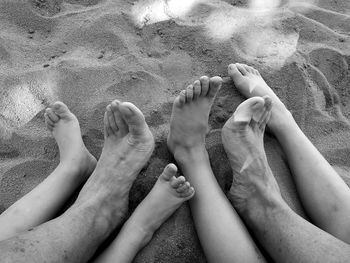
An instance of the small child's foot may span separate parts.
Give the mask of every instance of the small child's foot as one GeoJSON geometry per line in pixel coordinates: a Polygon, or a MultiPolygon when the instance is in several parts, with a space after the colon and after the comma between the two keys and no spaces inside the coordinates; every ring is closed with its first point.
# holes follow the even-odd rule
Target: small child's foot
{"type": "Polygon", "coordinates": [[[222,136],[223,144],[233,171],[233,182],[230,191],[230,198],[238,212],[242,212],[253,211],[251,205],[257,202],[263,202],[269,199],[270,195],[280,196],[279,188],[268,164],[264,148],[263,139],[266,124],[267,124],[271,115],[272,101],[267,95],[263,98],[259,97],[254,97],[247,100],[241,104],[231,118],[227,121],[222,130],[222,136]]]}
{"type": "Polygon", "coordinates": [[[174,213],[176,209],[180,207],[182,203],[192,198],[195,192],[194,189],[186,179],[182,176],[176,178],[177,168],[174,164],[169,164],[160,176],[151,191],[137,208],[139,218],[142,222],[140,225],[144,231],[152,233],[161,226],[170,215],[174,213]]]}
{"type": "Polygon", "coordinates": [[[85,179],[92,173],[96,165],[96,160],[89,152],[84,145],[81,134],[79,123],[76,117],[68,108],[64,103],[57,101],[51,107],[47,108],[44,115],[47,128],[51,131],[58,145],[60,154],[60,165],[69,165],[72,169],[76,169],[81,174],[86,175],[85,179]]]}
{"type": "Polygon", "coordinates": [[[269,128],[274,132],[277,132],[279,127],[284,123],[291,120],[291,114],[270,87],[266,83],[258,71],[252,67],[248,66],[248,65],[236,63],[237,64],[230,64],[228,67],[228,74],[232,79],[236,87],[246,98],[259,97],[269,96],[272,102],[273,106],[271,117],[268,123],[269,128]]]}
{"type": "Polygon", "coordinates": [[[175,99],[173,107],[170,125],[170,130],[167,143],[170,150],[174,155],[177,162],[179,158],[186,158],[185,155],[190,151],[197,151],[199,147],[205,148],[205,138],[208,131],[208,121],[210,110],[214,101],[214,99],[222,83],[222,79],[219,77],[214,77],[210,79],[207,77],[201,77],[200,80],[195,81],[193,85],[191,85],[181,92],[179,96],[175,99]]]}

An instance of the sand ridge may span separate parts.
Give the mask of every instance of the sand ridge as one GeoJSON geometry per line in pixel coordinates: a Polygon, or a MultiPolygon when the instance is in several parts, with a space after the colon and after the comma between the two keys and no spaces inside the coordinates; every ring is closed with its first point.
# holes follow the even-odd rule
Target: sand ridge
{"type": "MultiPolygon", "coordinates": [[[[350,55],[350,4],[347,0],[331,1],[322,0],[291,4],[286,0],[270,12],[253,17],[247,7],[247,1],[225,0],[195,1],[184,10],[176,6],[165,15],[143,8],[145,22],[137,25],[134,11],[136,7],[154,4],[162,6],[166,1],[171,8],[171,1],[149,0],[144,1],[90,0],[0,0],[0,213],[46,177],[58,162],[58,149],[53,138],[45,128],[43,114],[46,107],[58,99],[64,101],[80,121],[84,141],[94,156],[99,157],[103,144],[103,115],[106,105],[113,99],[133,101],[144,113],[156,140],[156,149],[148,164],[138,177],[130,195],[130,213],[151,188],[164,166],[173,159],[166,149],[166,137],[169,127],[172,102],[178,92],[202,75],[213,75],[227,76],[226,68],[229,63],[240,62],[251,64],[259,70],[268,83],[292,112],[297,122],[320,151],[349,183],[350,129],[350,75],[349,71],[350,55]]],[[[193,225],[188,205],[183,205],[156,234],[154,240],[136,257],[135,262],[205,262],[193,225]]],[[[213,107],[210,118],[211,131],[208,136],[207,145],[214,171],[222,188],[227,192],[232,180],[220,139],[220,129],[238,105],[244,99],[235,89],[232,82],[228,81],[221,90],[213,107]]],[[[283,153],[274,137],[266,134],[265,145],[269,161],[286,200],[297,212],[306,217],[297,197],[294,184],[283,153]]]]}

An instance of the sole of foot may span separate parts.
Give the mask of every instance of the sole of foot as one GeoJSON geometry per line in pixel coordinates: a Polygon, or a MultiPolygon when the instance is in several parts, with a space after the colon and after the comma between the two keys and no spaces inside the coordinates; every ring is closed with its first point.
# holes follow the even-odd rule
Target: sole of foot
{"type": "Polygon", "coordinates": [[[285,123],[287,124],[294,120],[292,116],[285,106],[273,91],[266,83],[258,71],[252,67],[248,66],[248,65],[236,63],[237,64],[230,64],[228,67],[228,74],[232,79],[236,87],[246,98],[259,97],[269,96],[274,106],[273,107],[271,117],[268,123],[268,126],[272,132],[278,132],[279,128],[285,123]]]}
{"type": "Polygon", "coordinates": [[[60,165],[69,165],[71,169],[78,169],[79,172],[87,177],[92,173],[96,165],[96,160],[89,152],[86,148],[83,142],[79,123],[76,117],[63,102],[57,101],[52,106],[47,108],[44,115],[47,128],[50,130],[58,145],[60,154],[60,165]]]}
{"type": "Polygon", "coordinates": [[[251,206],[259,202],[266,202],[262,205],[268,205],[271,195],[281,199],[279,188],[270,168],[267,159],[264,148],[263,139],[265,128],[271,116],[272,110],[272,99],[268,96],[262,97],[254,97],[247,100],[240,105],[230,119],[227,121],[222,130],[222,137],[223,145],[228,157],[233,173],[233,182],[230,191],[230,198],[235,208],[242,213],[255,210],[251,206]]]}
{"type": "Polygon", "coordinates": [[[186,201],[190,199],[194,196],[195,192],[194,188],[190,184],[183,176],[177,177],[176,178],[177,168],[174,164],[170,164],[165,167],[163,172],[159,177],[155,185],[138,208],[143,213],[140,217],[142,221],[141,227],[146,231],[153,233],[169,217],[186,201]]]}
{"type": "Polygon", "coordinates": [[[121,102],[116,100],[106,107],[106,111],[104,117],[104,128],[105,140],[103,150],[95,170],[81,191],[77,201],[80,203],[89,202],[92,200],[102,202],[101,209],[104,209],[105,213],[111,217],[114,225],[122,219],[127,212],[128,206],[128,197],[130,189],[134,181],[141,170],[145,166],[151,155],[154,149],[154,139],[142,113],[136,106],[128,102],[121,102]]]}
{"type": "Polygon", "coordinates": [[[194,152],[201,148],[205,148],[205,138],[208,131],[208,124],[209,114],[216,95],[222,84],[222,79],[218,77],[209,78],[204,76],[192,84],[194,85],[189,85],[185,90],[181,91],[179,96],[175,100],[173,106],[170,124],[170,130],[167,142],[169,150],[173,153],[176,160],[178,161],[182,158],[186,158],[186,154],[192,151],[194,152]]]}

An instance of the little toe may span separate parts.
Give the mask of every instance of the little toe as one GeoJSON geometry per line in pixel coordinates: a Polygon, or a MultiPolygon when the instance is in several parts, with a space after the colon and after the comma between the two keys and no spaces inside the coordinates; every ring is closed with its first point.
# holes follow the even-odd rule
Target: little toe
{"type": "Polygon", "coordinates": [[[199,80],[196,80],[193,85],[193,100],[197,99],[201,94],[201,84],[199,80]]]}
{"type": "Polygon", "coordinates": [[[252,119],[258,122],[263,112],[265,103],[263,98],[259,97],[254,97],[245,101],[238,106],[233,116],[234,116],[234,122],[250,123],[252,119]]]}
{"type": "Polygon", "coordinates": [[[191,198],[193,197],[195,193],[195,190],[192,186],[190,187],[185,191],[181,193],[180,194],[181,197],[190,199],[191,198]]]}
{"type": "Polygon", "coordinates": [[[181,105],[185,104],[186,102],[186,90],[182,90],[180,93],[179,97],[179,101],[181,105]]]}
{"type": "Polygon", "coordinates": [[[166,181],[170,181],[171,178],[175,176],[176,176],[177,170],[177,169],[176,165],[175,165],[171,163],[172,164],[168,164],[164,169],[161,175],[160,174],[160,178],[164,179],[166,181]]]}
{"type": "Polygon", "coordinates": [[[238,63],[236,63],[236,65],[238,69],[244,77],[246,75],[248,74],[247,67],[246,69],[247,65],[238,63]]]}
{"type": "Polygon", "coordinates": [[[122,136],[128,133],[128,126],[127,124],[122,117],[122,115],[119,109],[120,101],[116,100],[114,100],[111,104],[111,110],[114,116],[114,119],[121,135],[122,136]]]}
{"type": "Polygon", "coordinates": [[[179,193],[183,193],[183,192],[188,190],[190,187],[190,183],[188,182],[186,182],[180,186],[177,188],[176,187],[176,192],[179,193]]]}
{"type": "Polygon", "coordinates": [[[145,118],[143,114],[134,104],[128,102],[124,102],[119,105],[119,109],[125,122],[128,126],[130,133],[137,136],[144,135],[147,128],[148,127],[145,121],[145,118]]]}
{"type": "Polygon", "coordinates": [[[60,118],[59,117],[57,114],[55,114],[51,108],[47,108],[45,112],[48,118],[54,123],[58,122],[60,118]]]}
{"type": "Polygon", "coordinates": [[[117,133],[119,129],[117,125],[115,120],[114,115],[111,109],[111,105],[108,105],[106,109],[107,115],[108,120],[110,128],[112,129],[114,134],[116,134],[117,133]]]}
{"type": "Polygon", "coordinates": [[[175,178],[176,179],[170,181],[170,185],[174,188],[178,188],[180,185],[184,184],[186,180],[184,176],[182,176],[175,178]]]}
{"type": "Polygon", "coordinates": [[[209,89],[207,95],[208,97],[213,98],[214,98],[218,91],[222,85],[222,78],[217,76],[215,77],[210,78],[209,89]]]}
{"type": "Polygon", "coordinates": [[[193,99],[193,93],[194,93],[193,89],[193,85],[189,85],[186,90],[186,102],[188,103],[192,101],[193,99]]]}

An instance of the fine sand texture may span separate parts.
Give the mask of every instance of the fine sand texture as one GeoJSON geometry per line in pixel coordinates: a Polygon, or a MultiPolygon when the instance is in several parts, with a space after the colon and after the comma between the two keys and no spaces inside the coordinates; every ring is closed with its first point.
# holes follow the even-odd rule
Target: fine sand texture
{"type": "MultiPolygon", "coordinates": [[[[44,124],[44,109],[56,100],[62,100],[79,119],[85,144],[94,156],[99,157],[103,144],[103,115],[106,105],[114,99],[133,102],[143,111],[156,140],[156,147],[151,159],[136,180],[130,195],[130,214],[150,190],[166,164],[173,161],[166,145],[172,103],[176,95],[189,84],[203,75],[227,77],[227,64],[238,62],[246,63],[258,69],[272,88],[291,111],[299,125],[319,150],[349,185],[350,181],[350,4],[349,0],[267,1],[263,7],[261,1],[229,0],[144,0],[0,0],[0,213],[48,176],[59,161],[58,148],[44,124]]],[[[151,242],[136,257],[135,262],[206,262],[195,231],[188,204],[184,204],[158,231],[151,242]]],[[[221,143],[220,129],[236,108],[244,99],[235,88],[232,82],[225,78],[225,83],[218,95],[210,116],[210,128],[207,145],[215,175],[224,191],[228,191],[232,180],[230,168],[221,143]]],[[[266,134],[265,144],[269,162],[285,199],[295,211],[307,218],[298,199],[294,183],[283,152],[273,135],[266,134]]]]}

